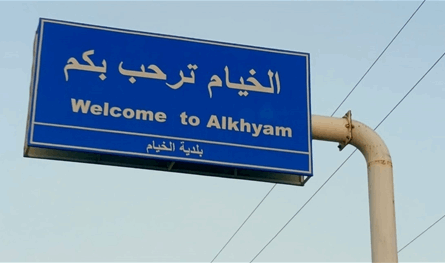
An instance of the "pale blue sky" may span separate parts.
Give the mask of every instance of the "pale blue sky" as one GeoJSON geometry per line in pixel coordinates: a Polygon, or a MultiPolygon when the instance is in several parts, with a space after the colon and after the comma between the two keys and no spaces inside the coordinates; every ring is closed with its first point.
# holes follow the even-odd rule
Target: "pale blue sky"
{"type": "MultiPolygon", "coordinates": [[[[266,183],[77,163],[23,158],[31,68],[33,39],[40,17],[135,30],[311,53],[312,114],[330,115],[418,6],[421,1],[361,2],[315,2],[0,2],[0,146],[0,261],[134,261],[157,262],[210,262],[216,254],[273,185],[266,183]]],[[[444,116],[445,106],[445,61],[441,61],[394,112],[378,130],[390,149],[394,165],[395,197],[398,243],[399,249],[445,214],[445,178],[442,165],[445,154],[444,116]]],[[[371,261],[366,164],[358,152],[313,200],[255,261],[262,262],[371,261]]],[[[350,109],[355,119],[374,127],[445,51],[445,2],[428,0],[336,115],[340,117],[350,109]]],[[[278,185],[244,227],[215,261],[225,262],[249,262],[271,238],[354,149],[351,145],[339,153],[336,144],[314,141],[314,176],[305,187],[278,185]]],[[[399,261],[445,261],[445,221],[442,221],[399,254],[399,261]]]]}

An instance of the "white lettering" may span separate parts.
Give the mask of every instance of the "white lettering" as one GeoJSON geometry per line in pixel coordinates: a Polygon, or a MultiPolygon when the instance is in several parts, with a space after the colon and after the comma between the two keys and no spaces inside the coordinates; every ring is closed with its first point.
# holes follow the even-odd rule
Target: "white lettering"
{"type": "Polygon", "coordinates": [[[123,115],[124,117],[128,119],[132,119],[135,115],[135,113],[132,109],[128,108],[126,108],[125,110],[124,108],[123,115]]]}
{"type": "Polygon", "coordinates": [[[208,122],[206,127],[209,128],[214,127],[218,129],[221,129],[221,127],[218,120],[217,116],[213,115],[212,114],[208,122]]]}
{"type": "Polygon", "coordinates": [[[258,127],[257,124],[253,123],[252,122],[252,126],[254,130],[254,133],[251,135],[254,137],[258,137],[261,131],[262,126],[263,126],[262,124],[258,124],[258,127]]]}
{"type": "Polygon", "coordinates": [[[95,115],[101,115],[102,113],[102,107],[99,105],[92,105],[90,109],[91,113],[95,115]]]}
{"type": "Polygon", "coordinates": [[[285,127],[268,125],[252,123],[247,122],[242,118],[238,121],[234,121],[232,117],[228,117],[224,116],[219,117],[215,115],[211,115],[208,122],[206,126],[208,129],[213,127],[217,129],[227,130],[229,131],[246,132],[250,133],[254,137],[258,137],[262,134],[271,136],[292,137],[292,129],[288,127],[285,127]]]}
{"type": "Polygon", "coordinates": [[[269,125],[264,125],[263,129],[263,133],[266,135],[274,135],[274,130],[273,126],[269,125]]]}
{"type": "Polygon", "coordinates": [[[279,136],[286,137],[286,133],[287,133],[287,137],[292,137],[292,130],[290,128],[286,127],[282,127],[276,126],[278,127],[274,127],[276,128],[276,132],[275,132],[277,136],[279,136]],[[280,134],[281,131],[281,136],[280,134]]]}
{"type": "Polygon", "coordinates": [[[167,118],[167,115],[163,112],[157,112],[155,115],[155,120],[158,122],[165,122],[167,118]]]}
{"type": "Polygon", "coordinates": [[[102,115],[107,116],[108,116],[109,108],[109,104],[110,103],[106,102],[104,104],[104,114],[102,115]]]}
{"type": "Polygon", "coordinates": [[[115,113],[116,111],[121,112],[122,110],[118,107],[112,107],[110,110],[110,115],[113,117],[120,117],[121,115],[121,113],[115,113]]]}
{"type": "Polygon", "coordinates": [[[187,116],[186,112],[182,112],[180,115],[181,120],[181,124],[183,125],[187,125],[187,121],[186,121],[188,116],[187,116]]]}
{"type": "Polygon", "coordinates": [[[239,131],[238,126],[237,126],[239,122],[240,121],[233,121],[231,116],[230,118],[229,116],[228,121],[228,130],[232,130],[232,129],[236,131],[239,131]]]}
{"type": "MultiPolygon", "coordinates": [[[[111,116],[115,118],[123,117],[127,119],[147,120],[152,121],[155,119],[158,122],[166,122],[167,117],[166,113],[162,112],[155,112],[146,110],[127,108],[123,110],[119,107],[115,106],[110,106],[109,102],[104,102],[103,105],[93,104],[92,106],[90,100],[85,101],[81,99],[77,99],[71,98],[72,112],[77,113],[90,114],[98,116],[111,116]]],[[[192,125],[199,124],[199,118],[195,116],[192,120],[192,125]]]]}
{"type": "Polygon", "coordinates": [[[189,121],[190,125],[194,126],[198,126],[200,123],[200,121],[198,117],[196,116],[191,116],[189,119],[189,121]]]}
{"type": "Polygon", "coordinates": [[[139,120],[141,119],[141,116],[143,120],[147,120],[147,115],[148,117],[148,118],[151,122],[153,119],[153,112],[151,111],[140,110],[136,110],[136,119],[139,120]]]}
{"type": "Polygon", "coordinates": [[[222,116],[222,120],[221,123],[222,129],[224,129],[225,131],[226,127],[226,117],[224,116],[222,116]]]}
{"type": "Polygon", "coordinates": [[[90,108],[91,101],[87,100],[86,105],[82,99],[81,99],[76,102],[76,99],[72,98],[71,100],[72,108],[73,112],[77,113],[81,107],[81,109],[82,113],[87,114],[88,112],[89,106],[90,108]]]}
{"type": "MultiPolygon", "coordinates": [[[[131,119],[135,118],[137,120],[154,121],[162,123],[167,121],[167,114],[163,112],[155,112],[148,110],[125,108],[123,111],[120,107],[114,106],[110,106],[108,102],[104,102],[103,105],[94,104],[92,105],[90,100],[75,99],[71,98],[72,113],[77,113],[107,116],[109,115],[115,118],[123,117],[127,119],[131,119]]],[[[262,134],[267,136],[292,137],[292,130],[290,127],[267,125],[269,124],[250,123],[241,118],[235,121],[232,117],[211,115],[206,126],[208,128],[215,128],[221,130],[225,130],[239,132],[245,132],[250,133],[252,137],[258,137],[262,134]]],[[[192,115],[188,116],[185,111],[180,114],[180,123],[183,125],[187,125],[196,126],[200,125],[200,117],[192,115]]]]}
{"type": "Polygon", "coordinates": [[[246,120],[242,119],[240,121],[240,126],[241,132],[244,132],[246,127],[246,132],[250,133],[251,131],[251,127],[250,123],[244,121],[246,120]]]}

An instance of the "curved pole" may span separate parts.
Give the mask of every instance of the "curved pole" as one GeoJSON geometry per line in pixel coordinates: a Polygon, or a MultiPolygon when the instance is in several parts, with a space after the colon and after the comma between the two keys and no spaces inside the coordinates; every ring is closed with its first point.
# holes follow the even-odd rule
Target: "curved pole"
{"type": "Polygon", "coordinates": [[[349,138],[350,134],[349,123],[347,119],[312,115],[312,133],[313,139],[343,143],[346,141],[358,148],[365,158],[367,163],[368,177],[369,203],[370,214],[371,236],[372,262],[398,262],[397,250],[394,197],[393,172],[391,158],[389,151],[384,142],[374,130],[362,123],[356,121],[352,121],[352,139],[349,138]]]}

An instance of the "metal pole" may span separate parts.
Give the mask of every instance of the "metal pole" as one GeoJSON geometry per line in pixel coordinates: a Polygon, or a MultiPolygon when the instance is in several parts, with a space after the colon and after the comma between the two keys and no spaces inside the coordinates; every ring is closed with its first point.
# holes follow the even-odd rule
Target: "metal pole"
{"type": "Polygon", "coordinates": [[[312,133],[313,139],[320,140],[338,142],[344,145],[349,143],[357,147],[364,156],[367,164],[368,176],[369,203],[370,215],[371,237],[372,262],[398,262],[397,249],[396,232],[394,198],[393,173],[391,158],[388,149],[383,141],[374,130],[362,123],[344,118],[337,118],[312,115],[312,133]]]}

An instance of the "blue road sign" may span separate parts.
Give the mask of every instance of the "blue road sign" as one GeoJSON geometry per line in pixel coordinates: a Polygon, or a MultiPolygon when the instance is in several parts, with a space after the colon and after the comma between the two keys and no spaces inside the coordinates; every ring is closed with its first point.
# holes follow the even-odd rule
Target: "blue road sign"
{"type": "Polygon", "coordinates": [[[307,176],[312,176],[312,158],[310,116],[309,54],[156,34],[44,19],[41,18],[36,37],[34,70],[31,87],[31,99],[26,147],[34,147],[152,159],[246,169],[307,176]]]}

